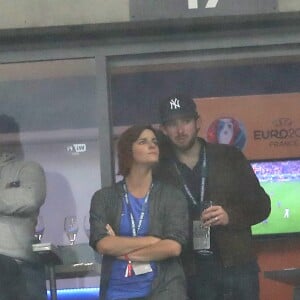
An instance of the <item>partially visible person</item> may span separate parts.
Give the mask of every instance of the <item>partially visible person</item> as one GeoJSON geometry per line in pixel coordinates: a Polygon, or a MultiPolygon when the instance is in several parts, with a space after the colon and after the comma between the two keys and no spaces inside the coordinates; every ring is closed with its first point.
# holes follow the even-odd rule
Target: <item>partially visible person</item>
{"type": "Polygon", "coordinates": [[[187,277],[188,293],[191,300],[259,300],[258,266],[252,244],[251,226],[265,220],[270,212],[270,200],[268,196],[260,185],[251,166],[239,149],[228,145],[210,144],[198,136],[200,126],[199,117],[193,99],[185,96],[175,96],[163,100],[160,105],[161,128],[165,138],[165,149],[158,172],[160,180],[170,183],[182,189],[189,207],[190,217],[190,243],[183,255],[183,262],[187,277]],[[210,227],[211,246],[210,251],[200,251],[197,246],[193,245],[193,224],[197,224],[201,218],[205,225],[210,227]],[[203,209],[205,203],[213,202],[210,207],[203,209]]]}
{"type": "Polygon", "coordinates": [[[125,179],[109,187],[103,188],[95,193],[91,201],[90,216],[90,245],[97,251],[103,255],[100,289],[100,300],[111,300],[144,299],[151,300],[186,300],[185,276],[179,258],[182,248],[186,243],[188,236],[188,217],[187,204],[181,191],[155,180],[152,172],[159,160],[159,151],[156,134],[153,128],[149,126],[132,126],[121,135],[118,145],[118,156],[119,172],[125,179]]]}
{"type": "Polygon", "coordinates": [[[0,115],[0,271],[0,300],[45,300],[47,299],[44,267],[39,262],[32,250],[32,245],[35,227],[40,208],[44,202],[46,194],[46,188],[44,172],[40,165],[35,162],[24,161],[22,147],[19,138],[19,127],[15,120],[11,117],[6,115],[0,115]]]}

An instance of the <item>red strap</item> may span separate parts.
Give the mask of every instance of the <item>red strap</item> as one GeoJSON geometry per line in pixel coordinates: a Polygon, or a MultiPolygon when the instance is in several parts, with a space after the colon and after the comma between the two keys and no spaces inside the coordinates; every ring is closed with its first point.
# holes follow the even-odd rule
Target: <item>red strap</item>
{"type": "Polygon", "coordinates": [[[133,275],[132,272],[133,269],[131,260],[129,259],[128,254],[125,254],[124,257],[128,262],[126,269],[125,277],[129,277],[133,275]]]}
{"type": "Polygon", "coordinates": [[[127,275],[128,277],[132,276],[132,265],[131,261],[129,261],[127,267],[127,275]]]}

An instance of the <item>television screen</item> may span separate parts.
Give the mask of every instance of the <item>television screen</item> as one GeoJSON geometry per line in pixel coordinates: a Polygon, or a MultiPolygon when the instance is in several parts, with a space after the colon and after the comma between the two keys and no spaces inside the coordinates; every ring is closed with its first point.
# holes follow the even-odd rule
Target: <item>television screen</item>
{"type": "Polygon", "coordinates": [[[300,160],[285,160],[283,161],[253,162],[251,164],[262,186],[269,195],[271,199],[271,212],[268,218],[256,225],[252,226],[252,233],[257,236],[270,235],[279,235],[296,233],[300,233],[300,160]]]}

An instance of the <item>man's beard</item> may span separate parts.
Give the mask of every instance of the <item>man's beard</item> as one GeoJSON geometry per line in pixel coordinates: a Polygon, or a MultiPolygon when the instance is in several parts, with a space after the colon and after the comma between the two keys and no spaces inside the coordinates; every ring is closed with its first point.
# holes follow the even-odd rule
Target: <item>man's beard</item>
{"type": "Polygon", "coordinates": [[[188,143],[189,144],[183,145],[174,144],[175,147],[177,151],[184,152],[185,152],[191,149],[194,145],[197,139],[197,133],[194,135],[193,135],[188,143]]]}

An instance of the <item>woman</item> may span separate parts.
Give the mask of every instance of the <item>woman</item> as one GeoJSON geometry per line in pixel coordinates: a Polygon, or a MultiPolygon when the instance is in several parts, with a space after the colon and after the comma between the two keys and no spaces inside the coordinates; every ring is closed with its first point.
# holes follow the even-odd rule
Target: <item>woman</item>
{"type": "Polygon", "coordinates": [[[156,134],[153,128],[149,126],[132,126],[121,135],[118,145],[119,172],[125,178],[111,187],[104,188],[95,193],[92,199],[90,211],[90,220],[91,226],[90,245],[103,255],[100,290],[100,300],[107,300],[144,299],[151,300],[186,300],[184,274],[178,257],[181,252],[182,246],[187,242],[188,228],[188,215],[186,203],[183,194],[178,190],[154,180],[152,171],[159,159],[159,151],[156,134]]]}

